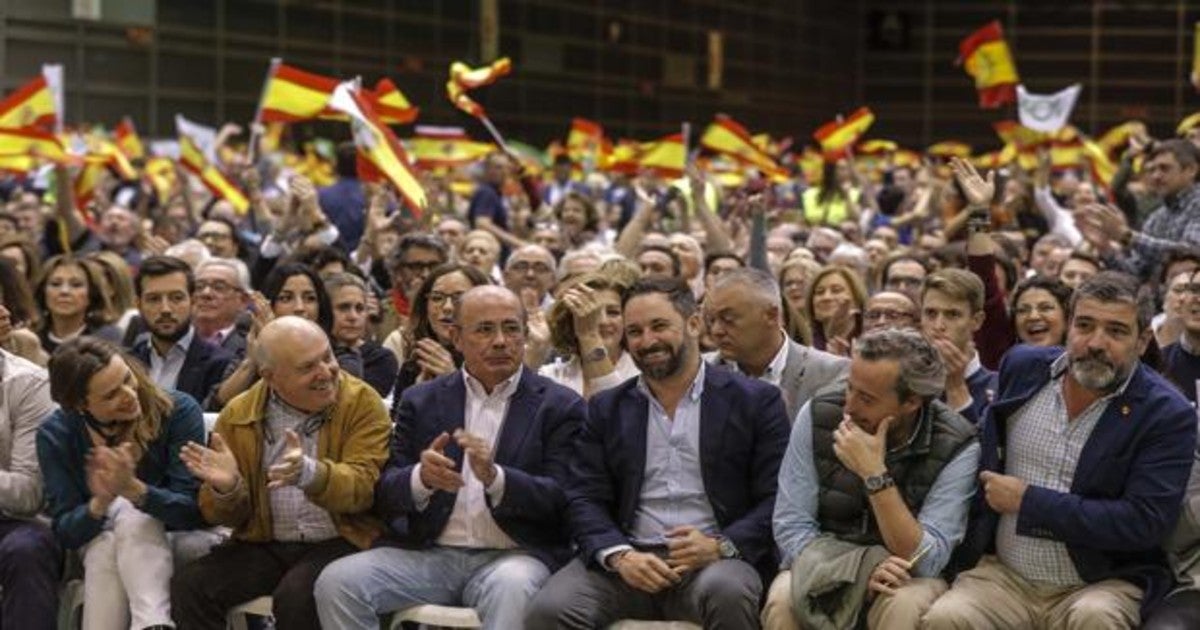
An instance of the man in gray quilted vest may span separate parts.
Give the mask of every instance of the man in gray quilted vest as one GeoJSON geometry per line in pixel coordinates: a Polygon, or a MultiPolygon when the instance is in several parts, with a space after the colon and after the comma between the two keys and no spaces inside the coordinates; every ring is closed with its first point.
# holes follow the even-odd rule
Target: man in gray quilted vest
{"type": "Polygon", "coordinates": [[[868,333],[856,341],[845,391],[818,395],[798,413],[781,468],[773,526],[784,569],[772,584],[762,618],[766,629],[852,625],[863,611],[869,628],[916,628],[924,612],[948,586],[939,576],[965,531],[980,453],[973,425],[940,401],[946,373],[939,353],[916,331],[889,328],[868,333]],[[814,596],[836,583],[847,586],[837,600],[814,596]]]}

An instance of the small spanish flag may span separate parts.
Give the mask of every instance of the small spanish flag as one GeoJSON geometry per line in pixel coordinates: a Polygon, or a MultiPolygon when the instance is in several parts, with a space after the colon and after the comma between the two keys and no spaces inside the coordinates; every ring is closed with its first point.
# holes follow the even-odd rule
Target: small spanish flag
{"type": "Polygon", "coordinates": [[[11,128],[40,127],[46,129],[55,129],[60,121],[61,93],[61,66],[44,66],[41,74],[20,87],[0,102],[0,127],[11,128]]]}
{"type": "Polygon", "coordinates": [[[462,166],[473,163],[495,150],[494,144],[475,141],[468,137],[462,128],[454,127],[435,127],[418,125],[416,129],[416,135],[405,142],[415,163],[424,168],[432,168],[462,166]]]}
{"type": "Polygon", "coordinates": [[[331,107],[349,116],[355,142],[358,150],[360,175],[367,179],[386,179],[406,201],[415,217],[419,218],[427,203],[424,190],[414,174],[408,155],[392,131],[382,122],[370,103],[362,94],[354,82],[344,82],[336,88],[330,102],[331,107]]]}
{"type": "Polygon", "coordinates": [[[820,143],[821,147],[827,158],[834,158],[839,157],[847,151],[868,130],[875,120],[873,112],[867,107],[861,107],[844,120],[840,117],[821,126],[814,134],[814,138],[820,143]]]}
{"type": "Polygon", "coordinates": [[[899,145],[894,141],[883,139],[873,139],[861,142],[856,149],[856,154],[861,155],[874,156],[889,153],[893,153],[899,149],[899,145]]]}
{"type": "Polygon", "coordinates": [[[683,174],[686,156],[683,137],[680,132],[657,140],[641,144],[638,159],[638,166],[653,170],[665,177],[679,177],[683,174]]]}
{"type": "Polygon", "coordinates": [[[130,117],[125,117],[115,126],[114,133],[114,137],[117,145],[126,158],[131,159],[137,159],[146,157],[143,144],[137,132],[133,122],[130,117]]]}
{"type": "Polygon", "coordinates": [[[785,173],[776,161],[757,146],[752,137],[744,127],[729,116],[718,114],[700,138],[700,144],[709,149],[731,157],[742,163],[755,167],[767,175],[779,175],[785,173]]]}
{"type": "Polygon", "coordinates": [[[487,66],[479,68],[471,68],[462,62],[456,61],[452,63],[449,69],[449,78],[446,86],[448,99],[460,110],[476,118],[486,118],[486,112],[483,107],[476,102],[467,94],[468,90],[491,84],[501,77],[510,73],[512,69],[511,61],[506,57],[498,60],[487,66]]]}
{"type": "Polygon", "coordinates": [[[592,165],[599,164],[605,143],[603,127],[597,122],[577,117],[572,120],[566,143],[567,153],[574,160],[581,162],[591,160],[592,165]]]}
{"type": "Polygon", "coordinates": [[[33,128],[0,128],[0,156],[34,155],[58,163],[75,161],[68,156],[65,145],[60,137],[54,134],[33,128]]]}
{"type": "Polygon", "coordinates": [[[1145,124],[1140,121],[1128,121],[1111,128],[1104,132],[1095,142],[1106,154],[1111,156],[1126,146],[1134,135],[1148,133],[1145,124]]]}
{"type": "Polygon", "coordinates": [[[933,157],[946,158],[957,157],[967,159],[971,154],[972,150],[971,146],[963,142],[950,140],[936,143],[930,146],[926,150],[926,154],[933,157]]]}
{"type": "Polygon", "coordinates": [[[419,108],[412,105],[407,98],[390,79],[384,78],[377,82],[373,91],[363,91],[381,120],[387,124],[408,124],[414,122],[419,114],[419,108]]]}
{"type": "Polygon", "coordinates": [[[229,179],[207,160],[202,152],[189,136],[180,136],[180,164],[187,170],[199,178],[204,185],[216,196],[229,202],[239,214],[243,215],[247,213],[250,206],[249,201],[243,193],[229,179]]]}
{"type": "Polygon", "coordinates": [[[979,94],[980,108],[997,108],[1006,103],[1014,103],[1017,97],[1016,87],[1020,80],[1009,48],[1004,38],[1002,28],[998,20],[994,20],[965,38],[960,42],[958,64],[964,65],[966,72],[974,78],[976,88],[979,94]]]}
{"type": "Polygon", "coordinates": [[[335,79],[311,73],[283,63],[278,59],[273,59],[263,88],[256,121],[261,123],[278,122],[295,122],[317,118],[325,111],[330,97],[339,82],[335,79]]]}

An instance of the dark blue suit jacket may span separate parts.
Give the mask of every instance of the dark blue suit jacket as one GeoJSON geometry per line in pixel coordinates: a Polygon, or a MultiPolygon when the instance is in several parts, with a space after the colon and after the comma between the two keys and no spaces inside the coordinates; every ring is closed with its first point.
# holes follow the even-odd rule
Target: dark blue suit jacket
{"type": "MultiPolygon", "coordinates": [[[[743,557],[766,577],[778,568],[771,521],[777,489],[779,467],[789,439],[790,424],[780,390],[771,384],[741,376],[722,367],[708,365],[701,402],[700,433],[701,464],[704,487],[722,534],[736,546],[743,557]]],[[[636,377],[590,398],[588,418],[578,440],[569,487],[571,527],[582,561],[595,566],[597,552],[613,546],[630,543],[627,533],[631,530],[644,479],[649,400],[637,387],[636,377]]]]}
{"type": "MultiPolygon", "coordinates": [[[[494,462],[505,470],[505,491],[498,507],[489,503],[496,524],[518,544],[554,570],[569,558],[564,485],[575,438],[587,412],[583,400],[574,392],[526,369],[521,377],[493,449],[494,462]]],[[[406,389],[397,414],[390,458],[376,487],[375,510],[388,524],[388,531],[378,544],[422,549],[433,545],[449,520],[457,494],[435,490],[425,511],[416,511],[411,491],[411,476],[423,450],[442,432],[451,433],[464,426],[466,389],[461,370],[406,389]]],[[[444,451],[461,471],[465,461],[462,451],[452,439],[444,451]]]]}
{"type": "MultiPolygon", "coordinates": [[[[1065,543],[1080,577],[1088,583],[1114,578],[1125,580],[1144,588],[1143,613],[1166,593],[1172,578],[1161,544],[1175,526],[1192,465],[1197,436],[1197,418],[1194,410],[1171,384],[1140,362],[1124,392],[1111,400],[1084,447],[1068,494],[1030,485],[1025,491],[1017,523],[1017,534],[1050,538],[1065,543]]],[[[999,371],[999,394],[988,410],[981,431],[981,469],[1004,473],[1007,420],[1050,381],[1050,366],[1064,349],[1016,346],[1006,354],[999,371]]],[[[967,535],[956,555],[953,568],[964,570],[973,566],[982,554],[994,552],[999,515],[988,507],[982,491],[976,494],[967,535]]]]}
{"type": "MultiPolygon", "coordinates": [[[[208,406],[210,393],[220,384],[230,363],[235,358],[228,351],[205,341],[195,336],[188,350],[174,389],[188,394],[203,406],[208,406]]],[[[132,354],[149,369],[150,363],[150,342],[149,335],[143,335],[131,350],[132,354]]]]}

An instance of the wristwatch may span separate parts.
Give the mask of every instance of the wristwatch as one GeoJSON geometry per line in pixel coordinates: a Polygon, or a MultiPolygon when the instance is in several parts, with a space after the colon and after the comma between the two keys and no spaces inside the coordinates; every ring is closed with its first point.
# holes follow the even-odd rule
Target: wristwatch
{"type": "Polygon", "coordinates": [[[868,495],[873,495],[888,488],[895,486],[895,482],[890,473],[885,471],[882,474],[868,477],[864,480],[864,484],[867,491],[868,495]]]}
{"type": "Polygon", "coordinates": [[[603,360],[608,357],[607,350],[603,347],[597,347],[585,353],[583,357],[583,362],[588,363],[592,363],[603,360]]]}
{"type": "Polygon", "coordinates": [[[735,545],[727,538],[723,536],[717,536],[719,554],[722,559],[732,559],[741,558],[740,553],[735,545]]]}

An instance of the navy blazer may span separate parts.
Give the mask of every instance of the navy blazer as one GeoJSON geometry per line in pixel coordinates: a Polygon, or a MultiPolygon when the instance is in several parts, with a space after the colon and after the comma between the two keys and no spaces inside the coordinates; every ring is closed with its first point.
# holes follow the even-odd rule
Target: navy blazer
{"type": "MultiPolygon", "coordinates": [[[[1068,494],[1030,485],[1025,491],[1017,523],[1017,534],[1050,538],[1065,543],[1080,577],[1089,584],[1116,577],[1143,588],[1142,614],[1168,592],[1172,577],[1161,545],[1176,524],[1192,464],[1197,435],[1197,417],[1191,406],[1167,380],[1139,362],[1124,393],[1112,399],[1084,446],[1068,494]]],[[[999,394],[988,410],[981,429],[981,469],[1004,473],[1007,420],[1050,381],[1050,366],[1064,349],[1015,345],[1005,356],[999,370],[999,394]]],[[[988,506],[982,492],[976,493],[968,532],[952,566],[961,571],[974,565],[983,553],[994,553],[999,515],[988,506]]]]}
{"type": "MultiPolygon", "coordinates": [[[[745,377],[719,366],[708,365],[701,399],[700,444],[703,485],[722,534],[736,546],[743,558],[767,577],[778,568],[771,520],[774,508],[780,464],[788,442],[790,424],[780,390],[769,383],[745,377]]],[[[590,399],[588,418],[578,440],[569,487],[571,528],[582,560],[595,567],[597,551],[631,542],[627,534],[632,528],[645,474],[649,401],[633,378],[614,388],[596,394],[590,399]]]]}
{"type": "MultiPolygon", "coordinates": [[[[525,368],[514,393],[493,450],[494,462],[505,470],[505,491],[498,507],[487,500],[496,524],[513,540],[553,570],[569,559],[564,487],[574,440],[587,412],[583,401],[576,393],[525,368]]],[[[435,490],[425,510],[416,511],[411,492],[411,476],[423,450],[443,431],[450,434],[464,426],[466,388],[461,370],[406,389],[399,405],[389,460],[376,487],[375,509],[389,528],[378,544],[420,549],[432,546],[448,522],[458,493],[435,490]]],[[[444,450],[461,471],[464,464],[462,451],[452,439],[444,450]]]]}
{"type": "MultiPolygon", "coordinates": [[[[209,396],[220,384],[230,363],[234,359],[233,355],[224,349],[201,339],[194,334],[174,389],[188,394],[203,406],[208,406],[211,401],[209,396]]],[[[132,355],[149,368],[151,348],[149,334],[141,337],[131,350],[132,355]]]]}

